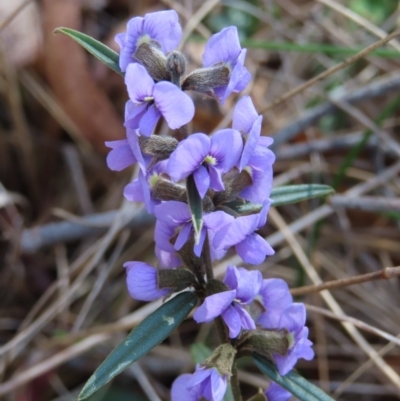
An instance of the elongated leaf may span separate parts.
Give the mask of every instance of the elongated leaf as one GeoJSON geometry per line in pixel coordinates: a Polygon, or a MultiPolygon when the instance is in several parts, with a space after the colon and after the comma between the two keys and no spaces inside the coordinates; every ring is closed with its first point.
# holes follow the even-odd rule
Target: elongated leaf
{"type": "Polygon", "coordinates": [[[164,304],[145,319],[135,328],[131,332],[120,345],[116,347],[101,365],[97,369],[87,382],[79,395],[78,400],[82,400],[87,398],[110,380],[147,353],[153,348],[164,340],[181,323],[194,307],[197,299],[194,293],[188,291],[178,294],[178,295],[164,304]]]}
{"type": "Polygon", "coordinates": [[[195,242],[198,243],[203,224],[202,214],[203,212],[202,200],[198,192],[194,179],[193,175],[190,175],[187,179],[187,184],[186,182],[187,190],[187,194],[188,204],[191,212],[192,220],[193,225],[195,233],[195,242]]]}
{"type": "Polygon", "coordinates": [[[62,33],[70,37],[82,46],[93,55],[105,64],[110,68],[121,75],[123,75],[120,69],[119,64],[119,56],[116,52],[97,40],[85,34],[75,30],[69,28],[61,27],[54,30],[54,33],[62,33]]]}
{"type": "Polygon", "coordinates": [[[271,379],[281,386],[289,391],[301,401],[334,401],[333,399],[320,389],[293,371],[284,376],[280,375],[275,365],[264,357],[257,354],[253,354],[253,359],[258,368],[271,379]]]}
{"type": "Polygon", "coordinates": [[[272,189],[270,196],[273,206],[276,206],[294,203],[313,198],[326,196],[334,192],[333,188],[327,185],[317,184],[305,184],[301,185],[292,185],[277,187],[272,189]]]}

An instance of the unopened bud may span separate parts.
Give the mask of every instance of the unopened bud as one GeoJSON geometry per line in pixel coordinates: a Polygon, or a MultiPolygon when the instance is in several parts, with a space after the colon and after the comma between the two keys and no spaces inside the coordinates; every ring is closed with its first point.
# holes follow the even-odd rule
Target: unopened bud
{"type": "Polygon", "coordinates": [[[185,202],[187,197],[186,195],[186,191],[185,187],[181,186],[163,178],[159,175],[156,180],[151,183],[152,195],[153,198],[158,200],[165,201],[172,201],[170,200],[176,201],[185,202]]]}
{"type": "Polygon", "coordinates": [[[218,293],[231,290],[230,289],[230,288],[226,286],[223,282],[217,279],[211,279],[207,282],[206,291],[207,296],[209,296],[218,293]]]}
{"type": "Polygon", "coordinates": [[[198,69],[194,71],[185,78],[182,84],[182,90],[193,90],[207,95],[215,98],[214,89],[220,87],[227,86],[230,80],[231,72],[227,66],[223,65],[215,65],[215,66],[207,68],[198,69]]]}
{"type": "Polygon", "coordinates": [[[212,367],[216,368],[221,375],[225,375],[229,377],[232,375],[232,368],[235,358],[237,351],[232,345],[228,343],[224,343],[217,347],[209,358],[207,358],[203,365],[207,367],[212,368],[212,367]]]}
{"type": "Polygon", "coordinates": [[[234,201],[245,188],[249,186],[253,183],[251,176],[247,171],[243,171],[239,173],[238,169],[234,168],[229,173],[225,175],[223,181],[224,181],[225,191],[216,192],[214,198],[213,196],[213,201],[216,206],[220,205],[224,203],[234,201]]]}
{"type": "Polygon", "coordinates": [[[166,58],[164,54],[158,48],[154,46],[149,43],[144,42],[138,46],[136,51],[134,54],[134,58],[140,62],[146,69],[149,74],[155,81],[170,80],[171,76],[166,67],[166,58]]]}
{"type": "Polygon", "coordinates": [[[169,269],[159,269],[157,273],[158,287],[161,289],[170,289],[174,292],[180,291],[188,287],[192,286],[195,282],[195,277],[191,271],[181,268],[177,269],[169,269]]]}
{"type": "Polygon", "coordinates": [[[170,154],[177,148],[178,142],[175,138],[164,136],[153,135],[149,137],[141,136],[139,138],[139,145],[142,153],[147,154],[153,156],[152,160],[148,168],[148,169],[155,165],[158,162],[169,158],[170,154]]]}
{"type": "Polygon", "coordinates": [[[180,87],[180,79],[186,70],[186,60],[184,56],[181,52],[177,51],[173,51],[167,55],[166,67],[169,72],[171,76],[171,82],[180,87]]]}

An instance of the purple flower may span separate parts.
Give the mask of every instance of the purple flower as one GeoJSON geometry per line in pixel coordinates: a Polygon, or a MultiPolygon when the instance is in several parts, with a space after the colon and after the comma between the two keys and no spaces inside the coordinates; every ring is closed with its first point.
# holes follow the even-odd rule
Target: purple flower
{"type": "Polygon", "coordinates": [[[174,268],[178,267],[182,265],[182,262],[177,252],[173,251],[174,252],[169,252],[162,250],[156,246],[155,249],[155,254],[162,268],[174,268]]]}
{"type": "Polygon", "coordinates": [[[298,359],[302,358],[310,361],[314,356],[314,352],[312,348],[311,349],[312,343],[308,338],[309,329],[305,327],[306,317],[306,312],[304,304],[300,303],[293,303],[279,314],[270,314],[268,321],[263,319],[261,321],[263,329],[272,329],[285,330],[288,332],[289,348],[285,355],[274,354],[273,356],[276,364],[281,375],[286,375],[295,365],[298,359]]]}
{"type": "Polygon", "coordinates": [[[272,382],[269,386],[267,390],[265,392],[266,398],[267,396],[267,401],[287,401],[292,397],[291,393],[274,382],[272,382]]]}
{"type": "Polygon", "coordinates": [[[240,333],[241,329],[251,330],[256,328],[254,321],[244,307],[253,301],[259,290],[262,284],[262,274],[258,271],[249,271],[243,268],[237,268],[234,266],[228,266],[224,282],[231,290],[218,293],[209,296],[205,298],[203,304],[195,311],[193,318],[197,323],[208,322],[214,319],[218,316],[221,316],[229,329],[229,334],[230,338],[236,338],[240,333]]]}
{"type": "Polygon", "coordinates": [[[211,67],[217,64],[223,64],[228,67],[231,73],[230,79],[228,85],[222,87],[214,88],[214,92],[221,102],[223,104],[230,93],[243,91],[250,81],[251,75],[248,70],[244,67],[244,61],[246,53],[246,49],[241,49],[237,29],[236,27],[231,26],[214,35],[208,40],[203,57],[203,65],[206,67],[211,67]]]}
{"type": "Polygon", "coordinates": [[[138,162],[142,171],[145,172],[148,164],[150,161],[150,157],[142,154],[139,144],[139,135],[138,131],[127,128],[127,139],[112,141],[106,141],[105,145],[112,149],[107,156],[106,162],[110,169],[116,171],[120,171],[138,162]]]}
{"type": "Polygon", "coordinates": [[[258,317],[257,323],[264,327],[271,327],[277,322],[285,309],[292,305],[293,299],[288,286],[284,280],[280,279],[264,279],[260,288],[259,295],[261,298],[261,302],[265,309],[265,312],[258,317]]]}
{"type": "Polygon", "coordinates": [[[262,209],[260,213],[251,215],[238,217],[232,222],[221,228],[215,235],[213,245],[217,250],[226,250],[232,246],[235,246],[236,251],[243,260],[244,262],[252,264],[259,264],[263,262],[266,256],[274,255],[274,249],[259,235],[255,233],[255,231],[265,225],[267,213],[270,205],[270,201],[265,201],[262,209]]]}
{"type": "Polygon", "coordinates": [[[147,43],[160,46],[162,51],[166,53],[176,48],[180,42],[182,31],[181,27],[178,21],[178,15],[174,10],[170,10],[146,14],[144,17],[136,17],[131,19],[127,25],[127,32],[116,35],[115,39],[121,48],[119,62],[121,70],[125,72],[129,64],[136,61],[133,56],[138,46],[142,43],[147,43]]]}
{"type": "Polygon", "coordinates": [[[239,132],[232,129],[225,129],[216,132],[213,136],[210,137],[202,133],[193,134],[181,142],[170,156],[167,168],[167,171],[173,181],[178,182],[193,173],[195,182],[201,198],[203,198],[210,187],[217,191],[225,190],[221,175],[227,172],[237,164],[242,150],[242,140],[239,132]]]}
{"type": "Polygon", "coordinates": [[[192,374],[185,374],[178,377],[172,385],[171,392],[171,401],[199,401],[202,397],[209,401],[221,401],[225,394],[227,386],[227,379],[226,375],[221,375],[216,368],[209,368],[196,365],[196,371],[192,374]]]}
{"type": "Polygon", "coordinates": [[[151,189],[151,181],[156,180],[159,175],[165,171],[166,161],[161,161],[154,166],[145,174],[140,170],[139,173],[138,178],[133,181],[125,186],[124,191],[124,195],[127,200],[135,202],[143,202],[145,206],[148,213],[153,213],[155,206],[159,205],[161,201],[152,198],[151,189]]]}
{"type": "Polygon", "coordinates": [[[127,283],[128,291],[133,299],[144,301],[152,301],[157,299],[170,293],[170,289],[159,289],[157,281],[157,269],[143,262],[127,262],[123,265],[126,267],[127,277],[127,283]]]}
{"type": "Polygon", "coordinates": [[[245,170],[248,171],[252,179],[252,184],[244,189],[240,194],[241,197],[253,203],[264,203],[269,197],[272,188],[273,176],[273,171],[272,166],[275,160],[275,155],[271,150],[264,146],[260,145],[261,140],[268,137],[260,137],[259,141],[247,163],[245,170]]]}
{"type": "MultiPolygon", "coordinates": [[[[193,231],[190,209],[186,203],[175,201],[167,201],[155,207],[154,213],[157,219],[155,231],[155,240],[156,244],[160,249],[168,252],[179,251],[188,240],[193,231]],[[180,230],[175,242],[174,247],[170,242],[171,238],[175,235],[179,228],[180,230]]],[[[215,231],[221,226],[233,220],[233,217],[222,211],[217,211],[203,214],[203,226],[200,234],[198,243],[194,245],[194,254],[200,257],[206,235],[207,230],[210,238],[210,245],[212,245],[213,231],[215,231]]],[[[221,251],[217,252],[210,246],[212,259],[222,257],[225,252],[221,251]]]]}
{"type": "Polygon", "coordinates": [[[135,63],[128,66],[125,77],[125,81],[131,102],[127,102],[125,118],[125,125],[129,128],[135,129],[139,128],[140,133],[145,136],[150,136],[154,129],[159,119],[162,115],[171,129],[177,129],[191,121],[194,115],[194,105],[192,99],[175,85],[170,82],[164,81],[155,83],[143,66],[135,63]]]}

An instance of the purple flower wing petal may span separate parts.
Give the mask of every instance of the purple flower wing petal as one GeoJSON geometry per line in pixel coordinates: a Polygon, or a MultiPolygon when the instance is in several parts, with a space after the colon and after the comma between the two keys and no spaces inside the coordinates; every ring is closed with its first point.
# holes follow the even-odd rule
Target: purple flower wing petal
{"type": "Polygon", "coordinates": [[[216,369],[213,369],[213,370],[210,376],[211,392],[211,399],[214,401],[222,401],[224,397],[226,391],[227,385],[227,381],[225,376],[223,377],[220,375],[216,369]]]}
{"type": "Polygon", "coordinates": [[[259,139],[258,145],[264,147],[268,147],[274,142],[273,138],[264,136],[261,136],[259,139]]]}
{"type": "Polygon", "coordinates": [[[222,317],[229,330],[229,337],[231,338],[235,338],[240,334],[241,328],[241,321],[239,313],[233,305],[231,305],[222,313],[222,317]]]}
{"type": "Polygon", "coordinates": [[[243,147],[243,141],[241,136],[239,132],[233,129],[224,129],[216,132],[211,138],[211,143],[210,154],[216,158],[217,163],[215,167],[222,173],[226,173],[228,171],[234,166],[236,165],[240,157],[243,147]]]}
{"type": "Polygon", "coordinates": [[[236,245],[236,250],[239,256],[247,263],[256,265],[261,264],[264,260],[266,256],[270,256],[275,253],[272,247],[259,235],[254,233],[241,242],[236,245]]]}
{"type": "Polygon", "coordinates": [[[198,401],[201,395],[200,392],[193,388],[190,392],[187,388],[188,381],[192,378],[193,374],[184,374],[176,378],[172,385],[171,390],[171,401],[198,401]]]}
{"type": "Polygon", "coordinates": [[[210,139],[207,135],[200,133],[190,135],[187,139],[180,142],[178,146],[170,156],[167,168],[167,172],[173,181],[177,182],[188,176],[198,169],[208,154],[210,149],[210,139]]]}
{"type": "Polygon", "coordinates": [[[236,290],[231,290],[214,294],[205,298],[202,305],[197,309],[193,316],[194,319],[197,323],[208,322],[221,315],[230,305],[235,298],[236,294],[236,290]]]}
{"type": "Polygon", "coordinates": [[[240,160],[239,169],[242,170],[248,163],[253,154],[256,147],[257,146],[261,131],[262,120],[262,116],[259,116],[254,123],[247,137],[243,150],[240,160]]]}
{"type": "Polygon", "coordinates": [[[150,161],[150,157],[148,156],[144,156],[141,151],[139,144],[139,136],[136,130],[127,129],[127,138],[132,151],[134,155],[137,160],[142,172],[146,174],[147,167],[150,161]]]}
{"type": "Polygon", "coordinates": [[[144,195],[142,191],[142,187],[139,181],[139,179],[137,179],[132,182],[131,183],[126,185],[124,189],[124,197],[128,200],[134,202],[144,202],[144,195]]]}
{"type": "Polygon", "coordinates": [[[171,291],[167,289],[158,289],[157,280],[157,269],[145,263],[139,262],[127,262],[123,265],[126,267],[127,279],[126,277],[128,290],[132,298],[142,301],[153,301],[169,293],[171,291]]]}
{"type": "Polygon", "coordinates": [[[182,33],[182,29],[179,23],[178,14],[173,10],[166,11],[162,11],[146,14],[144,18],[143,32],[149,35],[151,39],[156,41],[160,44],[163,51],[165,53],[172,51],[179,45],[182,33]]]}
{"type": "Polygon", "coordinates": [[[144,18],[140,17],[135,17],[130,20],[127,25],[127,31],[124,37],[120,36],[115,38],[120,45],[121,49],[119,60],[119,64],[122,72],[126,71],[129,64],[135,61],[132,55],[135,53],[137,41],[141,33],[144,20],[144,18]]]}
{"type": "Polygon", "coordinates": [[[203,199],[206,193],[210,186],[210,176],[208,172],[207,168],[202,165],[200,165],[198,169],[194,171],[193,176],[196,186],[197,189],[201,198],[203,199]]]}
{"type": "Polygon", "coordinates": [[[265,393],[267,397],[268,401],[289,401],[292,396],[292,394],[288,391],[280,386],[274,382],[272,382],[269,386],[265,393]]]}
{"type": "Polygon", "coordinates": [[[156,84],[153,91],[154,99],[156,106],[167,122],[168,126],[172,129],[177,129],[191,121],[194,115],[195,108],[192,99],[175,85],[166,81],[161,81],[156,84]]]}
{"type": "Polygon", "coordinates": [[[180,232],[179,233],[174,246],[175,250],[179,251],[188,240],[191,232],[192,230],[192,225],[191,223],[187,223],[185,224],[184,224],[180,232]]]}
{"type": "Polygon", "coordinates": [[[232,128],[238,131],[243,135],[247,135],[251,130],[255,121],[256,121],[259,116],[254,106],[250,96],[243,96],[237,103],[234,110],[232,120],[232,128]]]}
{"type": "Polygon", "coordinates": [[[139,128],[140,121],[146,112],[148,106],[147,102],[139,104],[135,104],[130,100],[128,100],[125,107],[125,119],[124,126],[133,130],[139,128]]]}
{"type": "Polygon", "coordinates": [[[256,296],[259,292],[263,281],[263,278],[261,272],[257,270],[250,271],[246,269],[242,268],[238,268],[239,279],[237,289],[237,294],[236,298],[240,300],[242,303],[247,304],[253,301],[256,296]]]}
{"type": "Polygon", "coordinates": [[[154,130],[159,119],[160,119],[161,115],[159,111],[154,104],[153,104],[148,107],[146,111],[142,117],[139,123],[139,132],[143,135],[147,137],[150,137],[154,130]]]}
{"type": "Polygon", "coordinates": [[[267,165],[264,170],[252,169],[251,170],[252,185],[245,188],[240,194],[241,197],[251,202],[256,203],[263,203],[269,196],[272,188],[273,176],[273,172],[272,165],[267,165]]]}
{"type": "Polygon", "coordinates": [[[200,233],[200,235],[198,243],[194,245],[194,252],[197,257],[200,257],[203,247],[206,235],[206,229],[203,227],[200,233]]]}
{"type": "Polygon", "coordinates": [[[286,328],[289,332],[294,333],[300,332],[304,326],[306,321],[306,312],[305,307],[303,303],[294,303],[284,310],[283,310],[280,322],[279,323],[280,328],[286,328]]]}
{"type": "Polygon", "coordinates": [[[221,62],[228,63],[234,61],[239,55],[241,48],[238,35],[237,28],[233,26],[225,28],[218,33],[212,35],[206,44],[205,51],[202,57],[204,66],[209,67],[213,65],[221,62]]]}
{"type": "Polygon", "coordinates": [[[166,222],[157,219],[154,232],[154,240],[157,247],[164,251],[172,253],[175,252],[174,246],[171,244],[170,240],[175,234],[175,226],[166,223],[166,222]]]}
{"type": "Polygon", "coordinates": [[[176,225],[180,225],[191,221],[191,216],[189,208],[187,204],[182,202],[176,201],[169,201],[163,203],[159,205],[155,208],[154,213],[157,219],[164,221],[169,222],[176,225]]]}
{"type": "Polygon", "coordinates": [[[110,141],[105,143],[107,147],[113,148],[108,154],[106,160],[108,168],[114,171],[120,171],[136,163],[136,159],[134,156],[127,140],[119,140],[115,141],[110,141]]]}
{"type": "Polygon", "coordinates": [[[235,219],[234,217],[222,211],[213,211],[215,212],[207,213],[203,214],[203,216],[204,226],[208,228],[210,230],[215,231],[226,225],[233,222],[235,219]]]}
{"type": "Polygon", "coordinates": [[[236,267],[237,266],[229,265],[227,268],[225,276],[223,280],[223,281],[227,286],[233,290],[234,289],[236,290],[239,284],[240,279],[241,277],[239,271],[236,267]]]}
{"type": "Polygon", "coordinates": [[[126,33],[118,33],[114,38],[115,42],[119,45],[121,49],[125,46],[125,43],[126,33]]]}
{"type": "Polygon", "coordinates": [[[221,170],[219,170],[213,166],[209,165],[208,168],[209,175],[210,179],[210,187],[216,191],[221,191],[225,190],[224,184],[222,179],[222,175],[220,171],[221,170]]]}
{"type": "Polygon", "coordinates": [[[182,262],[180,258],[176,252],[169,252],[162,250],[157,246],[155,246],[155,254],[162,268],[174,268],[178,267],[182,265],[182,262]]]}
{"type": "Polygon", "coordinates": [[[289,288],[287,284],[284,280],[280,279],[264,279],[259,293],[261,295],[263,304],[268,311],[281,310],[285,309],[291,305],[293,301],[293,299],[290,293],[289,288]]]}
{"type": "Polygon", "coordinates": [[[148,100],[145,99],[153,96],[154,81],[143,66],[137,63],[131,63],[127,68],[125,76],[125,82],[129,96],[132,102],[136,104],[140,104],[148,100]]]}
{"type": "Polygon", "coordinates": [[[256,326],[254,321],[248,312],[241,306],[237,304],[233,305],[237,311],[239,316],[240,316],[240,320],[242,329],[247,330],[255,330],[256,326]]]}

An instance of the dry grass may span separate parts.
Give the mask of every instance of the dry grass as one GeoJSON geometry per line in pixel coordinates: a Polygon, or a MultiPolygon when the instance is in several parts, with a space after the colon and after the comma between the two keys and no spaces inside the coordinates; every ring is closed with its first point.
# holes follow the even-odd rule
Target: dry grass
{"type": "MultiPolygon", "coordinates": [[[[384,2],[371,14],[360,14],[360,4],[375,6],[371,1],[300,0],[219,1],[181,0],[145,1],[109,0],[107,7],[102,0],[64,2],[32,1],[0,6],[0,226],[2,231],[0,281],[0,397],[9,400],[72,400],[96,367],[129,330],[160,305],[159,301],[144,305],[130,299],[125,289],[123,262],[127,260],[153,261],[153,221],[140,206],[123,202],[122,189],[137,171],[114,174],[106,169],[103,141],[122,136],[123,105],[127,97],[122,79],[85,53],[76,45],[50,33],[58,25],[76,27],[114,47],[112,36],[123,29],[128,17],[173,6],[181,16],[185,42],[182,48],[194,68],[199,62],[204,43],[193,39],[193,34],[206,38],[222,24],[239,24],[244,40],[295,43],[299,45],[325,43],[339,47],[366,47],[395,31],[400,9],[384,2]],[[27,38],[12,33],[40,11],[41,20],[32,34],[44,40],[33,56],[19,58],[27,38]]],[[[399,92],[400,80],[398,58],[377,57],[371,54],[354,63],[334,68],[346,58],[332,53],[257,49],[248,50],[247,64],[255,79],[245,91],[252,96],[258,110],[265,110],[263,134],[275,137],[275,185],[312,182],[336,185],[338,196],[331,201],[315,200],[270,210],[268,225],[261,231],[277,252],[257,268],[267,277],[283,277],[294,288],[335,280],[346,284],[350,278],[400,265],[400,178],[399,92]],[[312,79],[330,69],[338,71],[324,75],[322,80],[312,79]]],[[[384,401],[400,399],[400,280],[398,276],[302,294],[299,299],[309,305],[308,323],[316,353],[315,361],[298,363],[299,372],[339,400],[384,401]]],[[[115,380],[96,400],[168,400],[168,389],[175,376],[194,367],[187,349],[195,341],[215,342],[213,329],[207,325],[201,328],[189,319],[168,340],[115,380]]],[[[230,125],[233,97],[222,107],[196,97],[197,111],[192,130],[207,132],[230,125]]],[[[244,394],[250,395],[267,382],[252,365],[245,365],[240,373],[244,394]]],[[[241,263],[238,257],[232,255],[215,267],[217,275],[223,275],[226,264],[241,263]]],[[[400,50],[400,43],[393,39],[386,48],[400,50]]]]}

